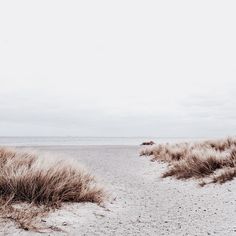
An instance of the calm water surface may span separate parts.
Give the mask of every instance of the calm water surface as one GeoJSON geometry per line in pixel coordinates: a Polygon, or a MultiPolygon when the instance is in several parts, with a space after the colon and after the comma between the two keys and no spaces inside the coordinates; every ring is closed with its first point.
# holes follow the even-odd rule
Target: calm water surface
{"type": "Polygon", "coordinates": [[[174,142],[191,141],[205,139],[203,138],[174,138],[146,137],[0,137],[0,145],[11,146],[39,146],[62,145],[139,145],[143,142],[152,140],[158,143],[174,142]]]}

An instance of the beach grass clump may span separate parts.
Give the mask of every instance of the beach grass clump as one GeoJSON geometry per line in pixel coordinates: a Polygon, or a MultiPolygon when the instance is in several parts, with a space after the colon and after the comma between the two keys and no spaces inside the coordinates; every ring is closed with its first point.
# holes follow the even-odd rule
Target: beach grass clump
{"type": "Polygon", "coordinates": [[[60,207],[63,202],[91,202],[101,204],[105,196],[103,189],[96,182],[93,176],[82,168],[76,161],[51,158],[47,157],[42,157],[38,155],[26,152],[3,148],[0,148],[0,217],[11,219],[18,223],[23,228],[34,228],[30,227],[32,220],[41,214],[60,207]],[[21,203],[25,204],[24,207],[15,207],[21,203]]]}
{"type": "Polygon", "coordinates": [[[234,179],[236,176],[236,167],[234,168],[227,168],[223,169],[223,171],[219,174],[215,176],[214,175],[211,182],[214,183],[219,183],[221,184],[227,182],[225,181],[230,181],[234,179]]]}
{"type": "Polygon", "coordinates": [[[227,181],[232,180],[236,175],[236,138],[225,138],[227,139],[214,140],[210,140],[199,142],[189,142],[173,144],[154,145],[150,147],[146,147],[140,151],[140,155],[151,156],[151,161],[160,161],[168,163],[168,169],[163,173],[162,177],[166,177],[173,176],[179,179],[188,179],[190,178],[201,179],[201,185],[204,185],[204,178],[208,178],[212,179],[206,183],[223,183],[227,181]]]}

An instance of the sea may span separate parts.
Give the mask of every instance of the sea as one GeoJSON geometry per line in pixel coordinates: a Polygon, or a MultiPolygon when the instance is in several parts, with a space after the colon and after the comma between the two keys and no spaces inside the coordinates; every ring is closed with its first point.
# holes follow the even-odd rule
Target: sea
{"type": "Polygon", "coordinates": [[[203,138],[177,137],[68,137],[45,137],[39,136],[41,137],[0,137],[0,146],[71,146],[75,146],[98,145],[139,145],[143,142],[152,140],[156,143],[171,143],[176,142],[193,141],[205,139],[203,138]]]}

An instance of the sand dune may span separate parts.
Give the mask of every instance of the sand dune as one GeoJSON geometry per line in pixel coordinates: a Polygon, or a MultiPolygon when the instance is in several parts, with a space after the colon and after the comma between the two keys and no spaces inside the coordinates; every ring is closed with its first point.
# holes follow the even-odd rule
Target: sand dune
{"type": "MultiPolygon", "coordinates": [[[[235,222],[236,214],[235,210],[236,208],[235,195],[236,189],[235,180],[227,182],[223,185],[208,185],[203,188],[199,187],[195,182],[190,180],[184,181],[179,181],[169,178],[165,179],[159,178],[165,169],[167,164],[157,164],[144,158],[138,158],[138,147],[132,146],[83,146],[79,147],[56,147],[38,148],[40,153],[46,153],[50,155],[58,155],[66,157],[72,157],[88,167],[98,178],[99,182],[104,184],[111,195],[104,207],[89,203],[64,204],[61,209],[44,218],[45,224],[49,225],[52,229],[61,229],[64,231],[50,231],[49,235],[133,235],[230,235],[235,235],[236,231],[235,222]]],[[[29,232],[17,229],[14,224],[6,224],[0,229],[7,235],[33,235],[29,232]]]]}
{"type": "Polygon", "coordinates": [[[61,206],[63,202],[92,202],[100,204],[106,196],[102,188],[97,185],[93,176],[87,172],[79,165],[77,161],[73,161],[68,158],[64,160],[52,155],[47,157],[29,152],[11,149],[0,148],[0,217],[4,219],[9,219],[15,222],[17,226],[26,230],[40,231],[40,226],[35,221],[53,209],[57,209],[61,206]]]}
{"type": "Polygon", "coordinates": [[[227,139],[210,140],[198,142],[191,142],[168,144],[170,143],[155,145],[148,147],[144,146],[140,151],[140,155],[151,156],[151,161],[159,161],[168,163],[169,168],[164,172],[162,176],[165,177],[173,176],[179,179],[185,179],[192,178],[201,179],[201,186],[211,183],[224,183],[233,179],[236,175],[236,138],[225,138],[227,139]]]}

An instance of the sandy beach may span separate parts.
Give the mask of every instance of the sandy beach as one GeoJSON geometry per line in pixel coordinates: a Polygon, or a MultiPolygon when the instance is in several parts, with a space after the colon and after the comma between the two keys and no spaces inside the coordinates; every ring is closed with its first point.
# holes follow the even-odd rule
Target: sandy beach
{"type": "Polygon", "coordinates": [[[151,0],[147,1],[127,0],[113,1],[105,0],[99,1],[14,0],[0,2],[0,212],[0,236],[185,236],[236,236],[236,43],[236,1],[196,1],[180,0],[161,1],[151,0]]]}
{"type": "MultiPolygon", "coordinates": [[[[34,147],[30,148],[41,153],[72,158],[76,159],[93,173],[104,186],[107,192],[110,196],[103,207],[90,203],[66,204],[59,210],[51,214],[42,221],[55,231],[46,230],[46,235],[236,235],[236,229],[235,220],[236,218],[235,181],[228,182],[223,185],[209,185],[202,188],[197,185],[196,181],[192,180],[188,181],[179,181],[171,178],[163,179],[160,178],[161,172],[165,169],[165,165],[151,162],[146,158],[137,156],[139,147],[135,146],[48,146],[46,147],[34,147]]],[[[30,235],[35,234],[17,228],[13,223],[1,222],[0,235],[30,235]]]]}

